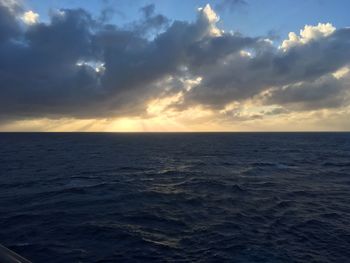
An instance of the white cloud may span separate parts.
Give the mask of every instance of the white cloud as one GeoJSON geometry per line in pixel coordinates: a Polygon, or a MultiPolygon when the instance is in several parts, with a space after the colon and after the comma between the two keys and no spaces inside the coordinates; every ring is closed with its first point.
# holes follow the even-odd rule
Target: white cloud
{"type": "Polygon", "coordinates": [[[242,57],[247,57],[251,58],[252,57],[252,53],[248,51],[244,50],[242,50],[241,49],[240,54],[242,57]]]}
{"type": "Polygon", "coordinates": [[[208,21],[209,25],[209,32],[211,36],[221,36],[222,34],[222,29],[221,31],[218,27],[217,29],[216,23],[221,19],[219,17],[211,7],[208,3],[204,8],[200,8],[198,9],[200,13],[201,16],[208,21]]]}
{"type": "Polygon", "coordinates": [[[341,68],[332,74],[336,79],[340,79],[345,77],[348,76],[350,72],[350,68],[346,66],[346,67],[341,68]]]}
{"type": "Polygon", "coordinates": [[[294,32],[290,32],[288,36],[290,38],[288,39],[283,41],[281,47],[284,51],[285,51],[292,47],[308,43],[309,41],[314,40],[331,35],[336,29],[331,23],[319,23],[318,25],[314,26],[309,25],[305,25],[304,29],[300,29],[300,36],[299,36],[294,32]]]}
{"type": "Polygon", "coordinates": [[[25,12],[23,15],[21,19],[22,19],[24,23],[28,25],[32,25],[38,23],[39,19],[39,14],[36,13],[30,10],[30,11],[25,12]]]}

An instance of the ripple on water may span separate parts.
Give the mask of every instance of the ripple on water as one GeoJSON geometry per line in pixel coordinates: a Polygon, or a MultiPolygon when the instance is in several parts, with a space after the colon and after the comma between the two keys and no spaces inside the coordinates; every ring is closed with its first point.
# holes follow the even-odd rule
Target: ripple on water
{"type": "Polygon", "coordinates": [[[350,194],[348,190],[350,174],[350,134],[313,134],[304,134],[150,134],[146,135],[106,134],[0,134],[0,240],[6,245],[35,262],[270,262],[347,262],[350,257],[350,194]]]}

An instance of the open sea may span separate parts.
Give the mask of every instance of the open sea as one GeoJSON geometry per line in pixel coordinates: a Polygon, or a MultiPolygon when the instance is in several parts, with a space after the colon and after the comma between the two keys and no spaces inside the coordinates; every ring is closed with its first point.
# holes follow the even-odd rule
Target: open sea
{"type": "Polygon", "coordinates": [[[130,133],[1,133],[0,138],[0,242],[35,263],[76,262],[268,262],[274,263],[303,262],[350,262],[350,133],[152,133],[146,134],[130,133]]]}

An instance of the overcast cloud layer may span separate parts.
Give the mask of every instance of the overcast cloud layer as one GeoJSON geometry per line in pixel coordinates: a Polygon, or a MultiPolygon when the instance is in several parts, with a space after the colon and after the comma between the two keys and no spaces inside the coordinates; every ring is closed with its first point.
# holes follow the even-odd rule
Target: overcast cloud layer
{"type": "MultiPolygon", "coordinates": [[[[349,76],[347,68],[350,62],[350,28],[335,29],[330,23],[307,26],[298,34],[290,33],[289,38],[276,44],[265,36],[252,37],[230,32],[223,32],[217,25],[219,18],[213,9],[208,5],[199,10],[195,22],[173,21],[158,13],[154,5],[145,6],[140,11],[140,19],[122,27],[108,23],[108,19],[96,18],[82,9],[71,10],[65,9],[52,11],[50,23],[42,23],[37,14],[24,9],[13,0],[0,0],[0,122],[32,118],[100,118],[124,116],[147,116],[146,107],[151,100],[180,94],[180,98],[172,103],[169,108],[181,112],[191,107],[200,106],[220,113],[231,105],[252,101],[260,107],[273,106],[275,110],[263,114],[270,115],[324,109],[340,109],[349,106],[349,76]]],[[[223,1],[223,4],[242,5],[245,1],[223,1]]],[[[240,114],[233,106],[231,114],[232,118],[240,114]]]]}

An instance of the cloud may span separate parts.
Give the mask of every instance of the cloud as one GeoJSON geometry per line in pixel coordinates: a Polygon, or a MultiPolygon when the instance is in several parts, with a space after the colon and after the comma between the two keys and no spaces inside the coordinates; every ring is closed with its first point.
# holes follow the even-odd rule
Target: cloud
{"type": "Polygon", "coordinates": [[[301,110],[309,110],[327,108],[336,108],[346,104],[349,100],[349,87],[350,81],[336,78],[330,74],[330,75],[323,76],[315,80],[293,84],[271,90],[265,97],[265,103],[270,104],[278,104],[296,111],[301,110]]]}
{"type": "Polygon", "coordinates": [[[20,28],[16,20],[16,16],[20,9],[19,5],[14,1],[12,1],[0,0],[0,43],[8,40],[9,38],[17,36],[20,32],[20,28]]]}
{"type": "Polygon", "coordinates": [[[222,0],[217,4],[216,4],[215,8],[220,11],[228,10],[233,11],[234,11],[239,7],[244,6],[248,4],[247,1],[243,0],[222,0]]]}
{"type": "Polygon", "coordinates": [[[219,20],[219,17],[211,7],[208,3],[204,8],[199,8],[198,10],[200,15],[198,16],[200,24],[201,23],[203,23],[203,25],[208,26],[208,29],[207,29],[210,35],[214,37],[220,36],[222,33],[220,29],[218,28],[217,28],[216,24],[219,20]]]}
{"type": "Polygon", "coordinates": [[[31,25],[36,24],[39,20],[39,14],[36,13],[32,11],[28,11],[23,14],[22,19],[26,24],[31,25]]]}
{"type": "Polygon", "coordinates": [[[169,19],[166,17],[160,14],[156,14],[155,11],[155,5],[153,4],[143,6],[140,10],[143,16],[138,22],[134,23],[133,24],[133,30],[138,32],[139,35],[147,35],[149,33],[153,34],[158,32],[166,28],[169,24],[169,19]]]}
{"type": "MultiPolygon", "coordinates": [[[[176,77],[185,61],[192,45],[206,37],[211,37],[214,23],[207,8],[200,11],[196,22],[192,23],[176,21],[165,31],[151,40],[140,34],[138,24],[131,28],[119,28],[113,25],[103,24],[93,19],[91,15],[82,9],[71,10],[64,9],[52,14],[50,23],[37,23],[17,34],[13,34],[13,28],[19,28],[18,23],[8,8],[2,6],[3,13],[7,16],[9,21],[1,32],[7,42],[0,47],[0,79],[2,84],[1,89],[0,106],[2,119],[13,118],[47,117],[56,118],[67,116],[83,118],[94,116],[117,116],[125,114],[141,114],[145,110],[147,101],[163,92],[162,87],[158,83],[172,75],[176,77]],[[102,65],[103,70],[96,70],[95,65],[102,65]]],[[[156,28],[159,24],[152,24],[155,15],[152,11],[143,18],[143,23],[156,28]]]]}
{"type": "Polygon", "coordinates": [[[300,30],[300,36],[293,32],[290,32],[288,36],[290,38],[288,39],[283,41],[281,47],[282,49],[287,50],[292,47],[305,44],[313,40],[316,40],[320,38],[326,37],[332,34],[336,29],[332,24],[328,23],[324,24],[320,23],[316,26],[306,25],[303,30],[300,30]]]}
{"type": "Polygon", "coordinates": [[[50,22],[41,22],[34,11],[23,12],[23,8],[14,1],[10,6],[8,1],[0,0],[0,122],[25,119],[41,118],[58,119],[62,118],[97,119],[131,116],[142,117],[169,111],[173,116],[199,109],[224,121],[231,119],[245,121],[262,119],[294,112],[343,108],[349,104],[349,72],[342,70],[350,65],[350,28],[335,29],[330,23],[304,27],[299,36],[293,33],[278,46],[266,36],[250,37],[238,33],[224,32],[218,25],[219,17],[209,4],[200,8],[194,21],[173,21],[157,13],[154,4],[141,8],[141,18],[123,27],[112,24],[105,19],[96,19],[84,9],[63,9],[51,14],[50,22]],[[150,111],[150,103],[156,101],[169,101],[160,110],[150,111]],[[21,27],[20,17],[31,26],[21,27]],[[254,102],[256,106],[246,106],[247,101],[254,102]],[[241,106],[225,110],[236,104],[241,106]]]}
{"type": "MultiPolygon", "coordinates": [[[[254,40],[248,38],[246,43],[241,48],[243,52],[238,52],[235,50],[226,54],[221,59],[213,60],[209,63],[205,63],[196,67],[195,73],[202,77],[201,83],[186,94],[185,102],[192,104],[197,103],[204,104],[210,107],[221,108],[225,105],[235,101],[241,101],[255,96],[260,93],[273,87],[282,87],[288,85],[293,89],[297,87],[295,84],[302,82],[311,82],[321,77],[334,72],[350,63],[350,54],[349,50],[350,44],[350,29],[346,28],[343,29],[335,30],[331,33],[321,37],[314,37],[315,34],[310,34],[312,39],[302,44],[293,46],[285,50],[276,48],[271,42],[260,39],[254,40]],[[246,48],[249,52],[244,52],[246,48]]],[[[234,35],[231,36],[223,36],[219,39],[226,37],[232,41],[235,37],[234,35]]],[[[240,42],[244,39],[242,36],[235,36],[240,42]]],[[[210,52],[217,52],[217,49],[210,49],[210,52]]],[[[224,50],[227,46],[232,47],[232,44],[224,45],[224,50]]]]}

